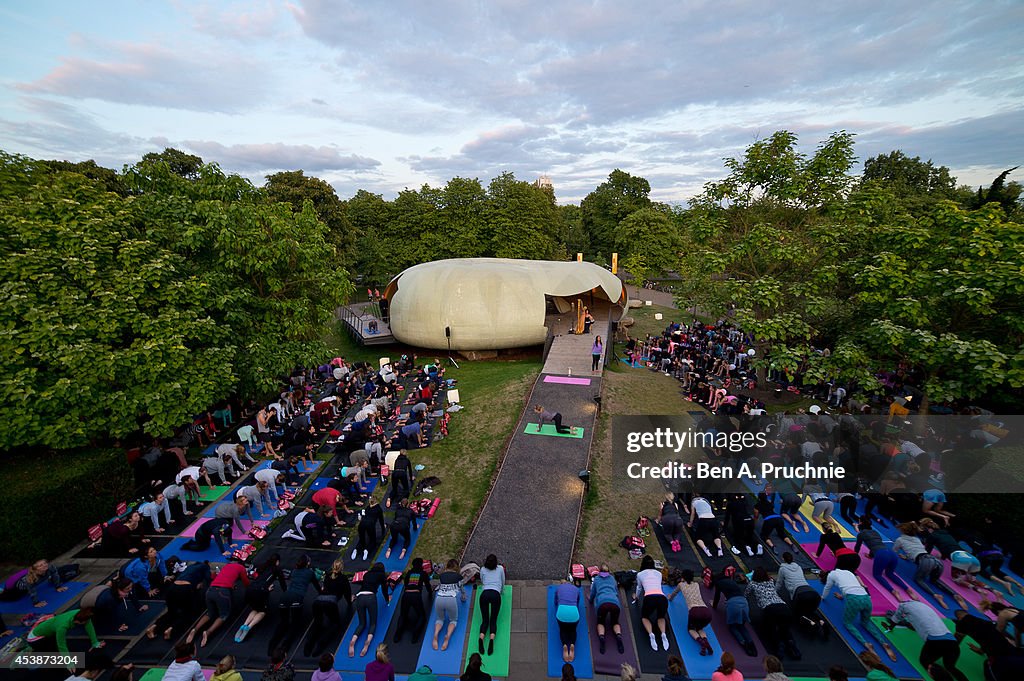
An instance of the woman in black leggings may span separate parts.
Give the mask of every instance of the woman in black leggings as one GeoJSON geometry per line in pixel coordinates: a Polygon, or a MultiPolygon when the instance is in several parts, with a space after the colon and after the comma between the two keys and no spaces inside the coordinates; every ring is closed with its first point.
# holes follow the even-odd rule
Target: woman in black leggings
{"type": "Polygon", "coordinates": [[[399,617],[394,638],[396,643],[401,640],[406,629],[410,627],[410,620],[415,618],[415,624],[412,630],[414,643],[418,642],[422,637],[427,621],[427,614],[424,602],[425,593],[428,598],[432,591],[429,574],[423,571],[423,559],[418,557],[412,560],[411,568],[405,575],[403,579],[404,588],[401,598],[399,617]]]}
{"type": "Polygon", "coordinates": [[[343,603],[347,609],[352,599],[351,588],[348,578],[342,571],[344,567],[341,559],[335,560],[329,573],[325,576],[322,591],[313,602],[312,608],[313,622],[304,647],[304,654],[308,657],[316,657],[326,648],[333,634],[341,634],[342,623],[339,609],[343,603]]]}
{"type": "Polygon", "coordinates": [[[302,612],[302,607],[308,588],[312,586],[318,594],[324,592],[311,566],[310,556],[304,555],[297,560],[295,567],[290,573],[288,587],[284,592],[278,605],[279,620],[276,628],[267,646],[268,657],[278,646],[288,649],[295,635],[302,632],[306,627],[298,622],[302,612]]]}
{"type": "Polygon", "coordinates": [[[379,503],[375,502],[366,509],[359,521],[357,530],[358,540],[349,557],[353,560],[357,560],[360,553],[362,554],[361,559],[366,560],[369,554],[369,550],[376,546],[378,533],[377,528],[378,524],[381,537],[386,530],[383,511],[379,503]]]}
{"type": "Polygon", "coordinates": [[[403,559],[412,542],[411,535],[411,529],[419,529],[416,514],[409,507],[408,499],[402,498],[390,526],[391,538],[389,546],[385,554],[385,558],[390,558],[392,551],[396,546],[400,536],[405,542],[398,559],[403,559]]]}
{"type": "Polygon", "coordinates": [[[361,651],[360,655],[365,656],[373,640],[377,624],[377,593],[379,589],[386,603],[390,603],[387,575],[383,563],[379,562],[374,564],[370,570],[366,572],[361,583],[354,602],[358,625],[351,638],[348,651],[349,657],[354,657],[356,644],[363,631],[367,630],[367,636],[361,651]]]}
{"type": "Polygon", "coordinates": [[[487,645],[487,655],[493,654],[494,643],[497,627],[497,618],[502,605],[501,597],[505,584],[505,574],[504,567],[498,564],[498,560],[494,554],[489,554],[485,560],[484,565],[480,572],[480,578],[482,586],[479,601],[482,619],[479,635],[478,646],[480,653],[484,654],[484,642],[489,633],[489,641],[487,645]]]}

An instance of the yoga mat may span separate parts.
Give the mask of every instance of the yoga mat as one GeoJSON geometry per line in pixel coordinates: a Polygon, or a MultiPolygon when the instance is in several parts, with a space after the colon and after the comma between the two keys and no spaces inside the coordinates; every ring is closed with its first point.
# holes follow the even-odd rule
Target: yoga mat
{"type": "MultiPolygon", "coordinates": [[[[558,678],[562,676],[561,671],[563,666],[562,651],[558,623],[556,619],[556,611],[555,600],[557,585],[549,585],[547,589],[547,654],[548,676],[558,678]]],[[[578,605],[579,619],[577,625],[575,643],[575,657],[572,666],[577,678],[593,678],[594,673],[587,631],[589,629],[583,591],[580,588],[578,605]]],[[[614,637],[611,642],[614,648],[614,637]]]]}
{"type": "MultiPolygon", "coordinates": [[[[833,627],[840,638],[857,654],[865,649],[847,630],[843,623],[844,601],[835,598],[834,594],[830,594],[828,598],[823,600],[819,609],[833,627]]],[[[865,630],[863,626],[857,625],[865,639],[872,643],[885,664],[893,670],[898,678],[919,678],[919,675],[909,660],[897,650],[897,660],[893,661],[887,656],[880,643],[865,630]]],[[[821,593],[824,586],[819,582],[812,581],[811,586],[821,593]]],[[[847,669],[861,669],[859,663],[853,667],[847,665],[847,669]]]]}
{"type": "MultiPolygon", "coordinates": [[[[636,643],[638,661],[642,672],[652,674],[663,674],[667,668],[667,659],[670,654],[679,654],[679,644],[676,639],[672,624],[666,619],[666,627],[669,640],[669,651],[663,651],[659,633],[655,634],[658,647],[657,652],[650,647],[649,637],[641,622],[641,601],[637,600],[634,604],[630,596],[629,606],[623,609],[623,615],[628,611],[629,624],[632,628],[632,635],[636,643]]],[[[653,627],[657,628],[657,622],[652,622],[653,627]]]]}
{"type": "Polygon", "coordinates": [[[467,600],[458,603],[458,622],[449,641],[449,647],[443,651],[439,649],[447,630],[447,623],[443,623],[442,629],[438,637],[438,650],[434,650],[432,644],[436,615],[436,597],[434,607],[431,611],[427,630],[420,651],[417,666],[428,665],[435,674],[456,676],[460,675],[463,669],[463,653],[469,629],[470,617],[470,611],[473,601],[473,586],[466,585],[462,588],[467,600]]]}
{"type": "Polygon", "coordinates": [[[970,606],[967,610],[974,614],[994,620],[997,618],[991,613],[982,610],[979,604],[981,600],[1005,600],[1005,594],[1000,590],[995,590],[995,595],[988,592],[981,594],[967,587],[961,585],[954,581],[951,572],[951,562],[943,560],[943,573],[941,580],[952,588],[954,592],[958,593],[967,601],[970,606]]]}
{"type": "MultiPolygon", "coordinates": [[[[574,385],[591,385],[591,380],[587,378],[581,378],[562,376],[545,375],[544,383],[550,383],[574,385]]],[[[559,677],[561,674],[560,669],[558,675],[559,677]]]]}
{"type": "MultiPolygon", "coordinates": [[[[942,595],[947,604],[948,608],[942,608],[933,596],[926,593],[914,579],[916,568],[915,564],[901,558],[897,565],[896,572],[919,596],[918,600],[929,603],[937,612],[945,617],[952,615],[959,606],[951,595],[934,586],[930,587],[942,595]]],[[[941,577],[940,580],[948,584],[948,581],[941,577]]]]}
{"type": "Polygon", "coordinates": [[[542,427],[535,423],[528,423],[523,431],[527,434],[543,435],[566,438],[581,439],[584,437],[584,428],[580,427],[576,427],[576,433],[558,433],[556,427],[552,424],[544,424],[542,427]]]}
{"type": "MultiPolygon", "coordinates": [[[[693,679],[710,679],[714,671],[718,668],[723,647],[711,626],[706,627],[704,631],[714,651],[713,655],[701,656],[699,644],[691,638],[687,630],[688,610],[685,600],[679,593],[675,598],[669,601],[669,622],[679,644],[679,655],[685,661],[686,673],[693,679]]],[[[742,653],[730,645],[729,650],[742,655],[742,653]]],[[[671,593],[672,589],[668,587],[663,587],[666,594],[671,593]]]]}
{"type": "Polygon", "coordinates": [[[378,589],[376,593],[377,603],[377,618],[376,627],[373,634],[373,640],[367,650],[366,655],[360,655],[360,651],[367,638],[366,627],[357,640],[355,648],[355,656],[349,658],[348,651],[349,644],[358,626],[358,616],[353,617],[335,654],[335,661],[334,668],[339,671],[364,671],[367,664],[374,659],[377,644],[384,642],[392,619],[400,603],[403,588],[400,583],[390,595],[390,602],[386,603],[378,589]]]}
{"type": "Polygon", "coordinates": [[[67,591],[59,592],[48,582],[40,584],[37,589],[37,597],[47,605],[38,608],[33,605],[32,600],[27,594],[20,599],[13,601],[0,601],[0,613],[7,614],[45,614],[54,613],[61,609],[64,605],[81,596],[84,591],[93,585],[86,582],[71,581],[61,585],[67,587],[67,591]]]}
{"type": "Polygon", "coordinates": [[[351,604],[343,603],[340,607],[340,614],[341,628],[335,629],[329,624],[324,626],[318,634],[319,641],[317,644],[320,650],[314,649],[309,657],[305,653],[305,647],[313,635],[312,623],[301,638],[293,647],[294,651],[290,661],[298,670],[311,671],[318,668],[319,658],[323,653],[336,651],[343,642],[344,633],[348,626],[354,614],[354,610],[351,604]]]}
{"type": "MultiPolygon", "coordinates": [[[[864,585],[872,601],[872,615],[885,615],[887,611],[894,610],[898,605],[890,593],[883,590],[873,578],[871,574],[871,568],[866,557],[861,555],[862,563],[856,574],[864,585]]],[[[823,570],[831,570],[835,568],[835,558],[830,549],[826,548],[820,557],[814,557],[817,549],[817,544],[801,544],[801,547],[814,562],[823,570]]]]}
{"type": "Polygon", "coordinates": [[[622,603],[622,598],[620,593],[620,616],[619,621],[622,633],[624,651],[621,655],[618,651],[614,634],[610,627],[606,630],[606,647],[604,655],[600,653],[599,642],[596,625],[597,620],[596,611],[589,599],[590,595],[590,587],[585,587],[584,596],[586,600],[588,622],[593,623],[588,629],[590,640],[594,671],[601,674],[619,675],[622,663],[628,664],[635,668],[639,666],[633,639],[628,630],[628,623],[623,621],[626,617],[622,603]]]}
{"type": "Polygon", "coordinates": [[[104,626],[100,623],[94,623],[97,635],[101,640],[109,637],[120,638],[133,638],[140,634],[162,614],[166,609],[163,601],[141,600],[139,604],[148,606],[147,611],[139,612],[129,601],[123,601],[118,604],[118,610],[113,619],[113,624],[104,626]],[[124,631],[119,630],[120,624],[125,624],[129,627],[124,631]]]}
{"type": "MultiPolygon", "coordinates": [[[[502,591],[500,608],[497,620],[497,632],[494,643],[494,653],[490,655],[483,654],[483,671],[495,677],[506,677],[509,673],[510,642],[511,636],[512,585],[506,585],[502,591]]],[[[472,633],[468,650],[470,654],[478,651],[479,634],[482,621],[480,606],[480,597],[482,590],[477,590],[474,609],[469,631],[472,633]]],[[[488,644],[485,640],[485,651],[488,644]]]]}
{"type": "Polygon", "coordinates": [[[409,674],[413,673],[417,667],[417,662],[423,641],[432,635],[433,621],[430,615],[433,609],[433,603],[428,593],[424,590],[419,593],[426,613],[426,622],[422,624],[415,630],[407,624],[401,640],[396,641],[397,628],[401,615],[401,605],[397,608],[387,632],[385,641],[388,646],[392,663],[395,668],[396,673],[409,674]]]}
{"type": "Polygon", "coordinates": [[[140,677],[140,681],[162,681],[166,672],[165,666],[160,668],[153,668],[149,669],[140,677]]]}
{"type": "MultiPolygon", "coordinates": [[[[800,512],[813,530],[812,531],[816,530],[816,536],[820,536],[822,530],[821,525],[812,519],[814,509],[814,505],[809,498],[804,500],[800,508],[800,512]]],[[[854,540],[855,536],[842,523],[838,522],[839,518],[838,513],[838,504],[837,504],[833,515],[839,528],[839,533],[844,540],[854,540]]]]}
{"type": "MultiPolygon", "coordinates": [[[[745,679],[756,679],[764,675],[764,671],[761,661],[766,653],[763,646],[750,623],[745,625],[747,633],[754,642],[756,650],[756,655],[752,657],[746,654],[727,626],[725,600],[723,596],[720,600],[718,608],[711,608],[712,614],[712,621],[709,627],[713,630],[718,641],[726,649],[731,651],[735,657],[737,669],[743,674],[745,679]]],[[[701,589],[704,599],[709,605],[713,603],[714,589],[705,589],[702,585],[701,589]]],[[[714,659],[720,659],[720,655],[714,659]]]]}
{"type": "MultiPolygon", "coordinates": [[[[212,562],[226,563],[229,558],[218,551],[216,542],[212,541],[208,549],[201,551],[186,550],[181,547],[191,539],[187,537],[176,537],[161,553],[162,557],[167,558],[176,555],[184,561],[195,562],[206,560],[212,562]]],[[[247,539],[243,540],[236,537],[234,548],[226,545],[226,551],[231,551],[252,542],[247,539]]]]}
{"type": "MultiPolygon", "coordinates": [[[[200,526],[205,522],[214,517],[212,514],[211,515],[202,517],[198,519],[182,532],[179,536],[183,538],[191,538],[195,536],[200,526]]],[[[246,537],[249,530],[253,525],[253,521],[251,521],[247,518],[243,517],[240,522],[244,531],[240,531],[235,523],[232,526],[232,531],[236,541],[241,537],[246,537]]],[[[254,517],[258,518],[257,522],[265,526],[271,519],[270,515],[261,518],[254,512],[254,517]]]]}
{"type": "MultiPolygon", "coordinates": [[[[900,654],[907,659],[922,678],[927,679],[931,678],[919,662],[920,653],[924,643],[918,634],[911,629],[898,625],[892,632],[888,632],[883,628],[883,632],[900,654]]],[[[969,647],[966,639],[960,644],[961,654],[956,666],[962,672],[972,681],[985,679],[984,672],[985,657],[974,653],[969,647]]],[[[944,618],[944,622],[951,633],[955,631],[955,625],[951,620],[944,618]]],[[[885,618],[875,617],[875,621],[880,627],[885,618]]]]}

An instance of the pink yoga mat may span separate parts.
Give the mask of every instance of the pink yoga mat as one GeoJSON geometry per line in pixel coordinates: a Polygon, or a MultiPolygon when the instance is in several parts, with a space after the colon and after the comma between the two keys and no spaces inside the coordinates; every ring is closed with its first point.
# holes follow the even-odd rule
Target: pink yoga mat
{"type": "MultiPolygon", "coordinates": [[[[997,600],[1001,602],[1006,602],[1005,594],[998,590],[994,590],[994,595],[986,593],[984,596],[973,590],[963,586],[954,581],[951,572],[951,563],[948,561],[943,561],[944,565],[943,575],[941,580],[955,592],[959,594],[969,603],[974,606],[980,611],[983,611],[979,605],[981,600],[988,598],[988,600],[997,600]]],[[[996,619],[992,613],[984,611],[987,616],[991,619],[996,619]]]]}
{"type": "MultiPolygon", "coordinates": [[[[871,571],[874,561],[861,554],[862,562],[857,574],[867,590],[872,600],[872,615],[885,615],[887,611],[894,610],[898,607],[898,602],[874,580],[871,571]]],[[[819,558],[815,556],[818,546],[817,544],[801,544],[801,546],[811,559],[823,570],[832,570],[835,566],[835,557],[827,547],[819,558]]]]}
{"type": "Polygon", "coordinates": [[[544,379],[545,383],[569,384],[572,385],[591,385],[591,380],[587,378],[580,378],[546,375],[544,379]]]}

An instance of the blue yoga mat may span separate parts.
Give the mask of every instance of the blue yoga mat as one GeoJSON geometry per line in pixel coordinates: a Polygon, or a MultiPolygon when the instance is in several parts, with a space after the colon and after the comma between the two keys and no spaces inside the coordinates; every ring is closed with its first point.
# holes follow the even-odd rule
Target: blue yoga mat
{"type": "Polygon", "coordinates": [[[73,582],[63,584],[68,588],[63,592],[57,592],[53,586],[48,582],[39,585],[37,589],[37,597],[42,601],[46,601],[46,606],[39,608],[34,607],[31,598],[27,595],[17,601],[0,601],[0,613],[21,614],[45,614],[54,613],[66,604],[77,598],[82,593],[92,585],[87,582],[73,582]]]}
{"type": "MultiPolygon", "coordinates": [[[[859,653],[865,649],[847,630],[843,622],[844,601],[835,598],[833,593],[827,599],[822,600],[819,610],[834,627],[839,636],[841,636],[855,653],[859,653]]],[[[919,679],[920,675],[911,663],[896,649],[897,661],[892,661],[885,653],[880,642],[876,640],[861,626],[861,632],[865,639],[872,643],[883,662],[893,670],[898,678],[905,679],[919,679]]],[[[818,580],[811,580],[810,585],[821,594],[825,586],[818,580]]]]}
{"type": "MultiPolygon", "coordinates": [[[[458,622],[450,640],[448,649],[443,652],[439,649],[435,651],[432,646],[435,614],[432,612],[426,631],[417,664],[417,668],[427,664],[435,674],[457,676],[461,674],[464,668],[463,663],[463,656],[471,615],[471,609],[473,601],[473,586],[463,586],[467,601],[459,603],[458,622]]],[[[439,643],[443,642],[448,623],[444,622],[438,639],[439,643]]]]}
{"type": "MultiPolygon", "coordinates": [[[[208,561],[222,563],[228,562],[229,557],[223,555],[218,549],[215,541],[211,543],[210,547],[204,551],[192,551],[182,549],[182,546],[192,538],[177,537],[160,551],[161,558],[167,559],[171,556],[176,555],[181,559],[189,562],[208,561]]],[[[237,549],[251,542],[246,541],[237,540],[237,549]]]]}
{"type": "MultiPolygon", "coordinates": [[[[556,616],[555,597],[558,585],[549,585],[547,589],[547,654],[548,676],[558,678],[562,677],[562,648],[556,616]]],[[[586,608],[583,599],[583,592],[580,588],[578,606],[580,620],[577,625],[575,648],[575,658],[572,664],[576,678],[592,679],[594,675],[592,658],[590,646],[586,608]]]]}
{"type": "Polygon", "coordinates": [[[374,660],[377,644],[385,642],[386,636],[391,620],[397,609],[400,602],[403,587],[400,583],[390,596],[390,602],[386,604],[383,596],[377,591],[377,620],[374,638],[369,647],[365,656],[358,655],[366,639],[367,632],[364,630],[359,639],[355,648],[355,657],[349,657],[348,652],[349,643],[358,625],[358,617],[354,615],[335,655],[335,663],[334,668],[339,671],[355,671],[362,672],[370,661],[374,660]]]}
{"type": "Polygon", "coordinates": [[[406,551],[405,558],[399,559],[401,552],[401,547],[404,542],[400,541],[392,552],[390,558],[385,558],[384,556],[390,543],[390,533],[381,544],[381,551],[377,557],[378,560],[383,563],[386,572],[403,571],[407,569],[414,555],[415,546],[427,519],[422,518],[418,519],[419,529],[410,529],[411,544],[406,551]]]}
{"type": "MultiPolygon", "coordinates": [[[[680,593],[675,598],[669,601],[669,623],[673,630],[679,646],[680,657],[684,659],[687,674],[693,679],[710,679],[715,670],[719,667],[721,655],[723,648],[710,624],[703,630],[714,651],[713,655],[701,656],[699,644],[691,638],[687,630],[688,610],[685,600],[680,593]]],[[[671,593],[672,589],[666,586],[662,590],[667,594],[671,593]]],[[[730,641],[733,651],[737,647],[734,641],[730,641]]]]}

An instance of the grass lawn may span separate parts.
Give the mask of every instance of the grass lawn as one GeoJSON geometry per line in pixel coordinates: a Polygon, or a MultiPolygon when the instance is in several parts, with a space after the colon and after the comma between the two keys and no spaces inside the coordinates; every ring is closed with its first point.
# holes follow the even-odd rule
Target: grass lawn
{"type": "MultiPolygon", "coordinates": [[[[426,558],[443,561],[461,555],[470,531],[481,509],[499,459],[526,404],[527,396],[541,369],[539,353],[535,358],[513,360],[459,361],[459,369],[449,365],[444,377],[457,380],[463,410],[453,415],[449,428],[449,436],[422,450],[410,450],[409,455],[414,464],[423,464],[426,468],[418,474],[422,477],[437,476],[442,482],[433,491],[442,500],[436,515],[425,527],[417,543],[416,553],[426,558]]],[[[397,357],[412,350],[398,346],[363,348],[342,331],[327,339],[331,346],[351,361],[369,361],[375,365],[381,356],[397,357]]],[[[427,351],[417,351],[421,363],[429,358],[441,355],[427,351]]]]}

